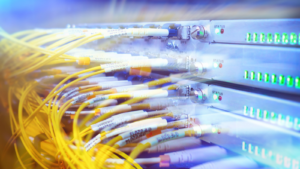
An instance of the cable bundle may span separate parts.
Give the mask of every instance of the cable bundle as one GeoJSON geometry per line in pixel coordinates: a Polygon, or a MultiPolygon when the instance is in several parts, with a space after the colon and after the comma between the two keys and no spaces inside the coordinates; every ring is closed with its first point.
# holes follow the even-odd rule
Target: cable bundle
{"type": "Polygon", "coordinates": [[[141,168],[138,164],[159,163],[163,164],[163,158],[133,160],[142,152],[158,144],[185,137],[198,137],[202,135],[215,133],[216,129],[209,125],[200,125],[190,118],[182,118],[186,112],[176,110],[169,107],[191,106],[191,102],[186,99],[178,97],[177,89],[180,85],[180,80],[169,77],[134,84],[130,81],[116,78],[111,74],[120,71],[135,75],[150,76],[152,68],[168,66],[170,60],[162,58],[150,58],[143,56],[132,56],[128,53],[125,60],[120,54],[82,48],[83,45],[96,40],[116,36],[168,36],[168,30],[137,29],[117,30],[87,30],[73,29],[58,30],[32,30],[19,32],[11,35],[1,30],[0,34],[3,38],[0,45],[1,53],[1,70],[3,75],[1,86],[2,93],[1,100],[10,116],[12,135],[6,146],[6,150],[13,145],[21,168],[31,168],[35,163],[44,168],[141,168]],[[127,147],[132,147],[126,152],[119,151],[127,147]],[[26,151],[21,153],[20,149],[24,147],[26,151]],[[163,87],[164,83],[169,85],[163,87]],[[174,120],[165,120],[169,118],[174,120]]]}

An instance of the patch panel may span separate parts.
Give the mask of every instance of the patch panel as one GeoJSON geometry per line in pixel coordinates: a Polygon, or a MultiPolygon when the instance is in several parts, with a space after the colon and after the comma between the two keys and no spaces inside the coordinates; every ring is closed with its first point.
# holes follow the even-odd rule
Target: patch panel
{"type": "MultiPolygon", "coordinates": [[[[52,66],[58,63],[66,64],[67,70],[62,76],[68,78],[68,83],[54,90],[49,97],[41,97],[39,92],[60,84],[54,83],[48,86],[43,84],[35,88],[26,79],[20,78],[28,87],[21,88],[17,85],[12,88],[19,89],[31,98],[32,92],[42,98],[44,102],[42,106],[39,100],[33,103],[33,108],[38,107],[44,111],[43,106],[47,105],[47,113],[59,112],[48,118],[55,123],[55,131],[58,135],[64,133],[60,132],[61,122],[59,118],[70,116],[76,130],[75,135],[82,138],[87,134],[97,132],[97,136],[87,141],[84,150],[88,151],[100,143],[106,144],[118,148],[128,148],[140,154],[127,154],[135,159],[139,155],[144,156],[143,150],[139,150],[143,146],[147,148],[171,139],[192,136],[223,147],[234,152],[251,158],[260,163],[260,167],[266,165],[276,168],[299,169],[300,135],[300,66],[300,41],[300,19],[287,19],[285,20],[201,20],[170,22],[149,22],[82,25],[75,28],[61,29],[64,35],[88,36],[88,39],[75,39],[65,48],[61,46],[52,51],[40,51],[39,46],[33,49],[34,56],[28,58],[12,67],[12,76],[8,75],[8,79],[13,81],[24,74],[39,73],[43,71],[19,66],[35,57],[39,57],[42,52],[47,53],[39,58],[44,62],[32,68],[40,66],[52,66]],[[67,51],[65,55],[58,53],[56,57],[59,62],[47,63],[49,52],[67,51]],[[122,144],[131,142],[138,136],[142,137],[133,148],[122,144]],[[91,76],[98,73],[103,74],[103,81],[91,76]],[[81,43],[96,40],[82,47],[74,48],[81,43]],[[72,73],[80,71],[84,76],[78,78],[72,73]],[[174,133],[164,133],[167,127],[174,129],[174,133]],[[130,134],[123,132],[135,133],[132,139],[126,140],[130,134]],[[62,104],[49,104],[55,100],[62,104]],[[116,80],[105,84],[106,79],[116,80]],[[149,124],[151,128],[139,129],[149,124]],[[90,120],[84,116],[91,114],[90,120]],[[80,121],[81,126],[77,126],[76,121],[80,121]],[[58,92],[62,92],[63,96],[59,96],[58,92]],[[141,120],[146,120],[144,125],[141,120]]],[[[12,102],[19,102],[23,103],[24,110],[31,110],[30,100],[22,95],[21,99],[17,97],[8,97],[12,102]]],[[[82,162],[89,162],[89,156],[76,159],[76,165],[82,162]]],[[[165,159],[156,158],[155,163],[167,166],[165,159]]],[[[58,139],[59,143],[68,148],[69,140],[58,139]]],[[[3,40],[3,48],[20,46],[9,46],[16,42],[8,43],[3,40]]],[[[73,150],[66,153],[63,158],[68,159],[73,150]]],[[[61,75],[63,71],[51,71],[61,75]]],[[[11,65],[2,65],[9,70],[11,65]]],[[[82,146],[80,142],[76,143],[77,147],[82,146]]],[[[57,29],[48,32],[57,33],[57,29]]],[[[18,109],[21,115],[23,109],[18,109]]],[[[61,149],[54,144],[55,149],[61,149]]]]}
{"type": "Polygon", "coordinates": [[[251,45],[210,44],[197,53],[191,53],[191,58],[194,58],[203,65],[205,72],[200,76],[205,79],[210,79],[232,83],[248,86],[294,94],[300,94],[299,86],[300,68],[298,65],[300,64],[300,49],[288,47],[277,47],[267,46],[263,47],[251,45]],[[222,61],[222,68],[214,68],[215,60],[219,60],[222,61]]]}
{"type": "Polygon", "coordinates": [[[251,118],[247,118],[225,111],[209,107],[211,108],[199,108],[199,114],[197,117],[200,123],[205,123],[218,124],[221,120],[222,122],[216,127],[220,127],[220,133],[217,137],[211,136],[203,136],[202,140],[217,144],[234,152],[238,153],[255,160],[264,164],[268,164],[271,168],[285,168],[285,166],[294,167],[299,169],[299,156],[296,151],[300,148],[297,144],[298,138],[299,133],[292,131],[290,132],[285,129],[278,129],[275,125],[274,127],[269,124],[264,124],[251,118]],[[280,145],[287,141],[291,144],[287,145],[280,145]],[[231,131],[228,133],[225,131],[231,131]]]}
{"type": "Polygon", "coordinates": [[[273,19],[268,20],[232,20],[228,21],[224,20],[213,20],[211,24],[212,24],[212,28],[216,29],[215,26],[219,26],[223,28],[226,34],[213,34],[213,41],[217,43],[251,43],[259,45],[265,44],[266,45],[292,45],[299,44],[299,37],[298,40],[296,35],[300,33],[298,29],[300,25],[299,20],[289,19],[280,20],[280,19],[273,19]]]}
{"type": "MultiPolygon", "coordinates": [[[[295,166],[299,160],[294,151],[300,149],[297,144],[300,127],[300,117],[297,113],[300,108],[299,100],[291,98],[285,98],[275,94],[271,96],[228,88],[231,83],[238,84],[242,89],[250,87],[265,89],[272,94],[272,91],[300,95],[299,68],[300,61],[299,57],[300,51],[298,47],[300,20],[247,20],[223,21],[213,20],[211,21],[189,21],[170,23],[161,22],[149,23],[138,23],[139,27],[175,29],[174,36],[166,37],[149,37],[139,38],[135,37],[119,39],[117,44],[108,49],[99,45],[103,51],[114,50],[121,52],[160,58],[178,59],[176,64],[172,60],[173,67],[168,67],[168,70],[172,70],[172,77],[186,78],[194,82],[201,81],[221,81],[229,83],[227,87],[222,87],[215,85],[190,86],[179,89],[179,95],[191,99],[192,103],[197,103],[194,116],[198,118],[201,124],[209,124],[228,123],[223,127],[232,126],[229,130],[229,134],[215,130],[211,132],[221,134],[213,136],[203,136],[203,140],[219,145],[273,167],[295,166]],[[292,160],[290,164],[279,163],[276,159],[292,160]],[[276,147],[283,142],[289,142],[284,149],[276,147]],[[269,157],[262,158],[270,152],[277,152],[269,157]],[[184,69],[180,69],[178,65],[184,65],[184,69]],[[268,138],[274,139],[268,144],[268,138]],[[286,23],[279,26],[278,22],[286,23]],[[243,141],[244,149],[240,148],[243,141]],[[183,74],[174,75],[174,72],[183,74]],[[204,103],[204,107],[199,105],[204,103]]],[[[154,72],[160,74],[164,68],[154,68],[154,72]]]]}
{"type": "Polygon", "coordinates": [[[300,101],[296,101],[281,99],[268,96],[263,96],[261,95],[239,90],[231,89],[224,87],[213,85],[208,85],[208,94],[209,96],[206,104],[214,106],[214,107],[228,111],[266,123],[293,130],[300,131],[300,115],[297,113],[300,108],[300,101]],[[219,96],[222,96],[220,101],[219,96]]]}
{"type": "MultiPolygon", "coordinates": [[[[300,25],[299,20],[244,20],[220,21],[216,20],[208,21],[191,21],[171,23],[155,22],[156,28],[170,28],[166,25],[178,27],[178,36],[167,37],[123,38],[109,50],[118,50],[118,52],[132,53],[152,57],[167,57],[180,60],[186,69],[172,72],[172,76],[189,79],[195,82],[200,81],[219,81],[226,82],[226,87],[211,85],[204,87],[189,87],[178,95],[190,98],[194,103],[203,104],[209,107],[201,108],[197,107],[195,115],[199,118],[201,124],[217,124],[221,122],[233,124],[228,135],[222,133],[216,136],[203,136],[203,140],[225,147],[230,150],[249,157],[275,168],[286,167],[281,163],[276,163],[276,154],[269,159],[262,158],[262,152],[271,150],[279,154],[277,158],[282,159],[291,160],[291,166],[299,160],[294,150],[300,150],[298,145],[300,125],[300,117],[297,112],[300,108],[299,97],[300,93],[299,68],[300,61],[299,57],[300,51],[298,47],[300,33],[298,29],[300,25]],[[250,143],[250,153],[241,149],[242,140],[248,148],[250,143]],[[256,93],[254,88],[266,89],[261,93],[256,93]],[[231,84],[237,84],[241,90],[234,89],[231,84]],[[189,29],[191,34],[179,35],[189,29]],[[277,147],[282,143],[286,143],[284,148],[277,147]],[[180,73],[175,76],[173,72],[180,73]],[[285,93],[284,97],[279,93],[285,93]]],[[[163,68],[156,68],[152,70],[158,74],[162,72],[163,68]]],[[[139,23],[141,28],[150,23],[139,23]]],[[[170,70],[179,65],[178,63],[172,62],[175,66],[167,70],[170,70]]],[[[108,49],[99,45],[104,52],[108,49]]]]}

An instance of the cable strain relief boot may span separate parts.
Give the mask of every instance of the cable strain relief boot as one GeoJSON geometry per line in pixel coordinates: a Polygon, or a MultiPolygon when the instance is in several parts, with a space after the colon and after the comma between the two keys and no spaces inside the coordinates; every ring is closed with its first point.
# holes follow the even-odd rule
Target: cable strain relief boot
{"type": "Polygon", "coordinates": [[[78,61],[77,59],[78,65],[89,65],[90,63],[90,58],[88,57],[79,57],[78,61]]]}
{"type": "Polygon", "coordinates": [[[170,165],[170,159],[169,155],[161,155],[159,156],[160,160],[159,167],[169,167],[170,165]]]}

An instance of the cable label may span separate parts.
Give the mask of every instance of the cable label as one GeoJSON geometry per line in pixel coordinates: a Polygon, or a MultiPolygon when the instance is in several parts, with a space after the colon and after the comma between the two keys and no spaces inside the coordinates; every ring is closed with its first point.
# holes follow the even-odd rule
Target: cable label
{"type": "Polygon", "coordinates": [[[168,141],[173,139],[180,138],[185,136],[185,132],[183,131],[174,131],[172,132],[164,133],[148,139],[141,142],[141,143],[145,144],[146,143],[150,143],[152,147],[153,146],[156,145],[162,142],[168,141]]]}

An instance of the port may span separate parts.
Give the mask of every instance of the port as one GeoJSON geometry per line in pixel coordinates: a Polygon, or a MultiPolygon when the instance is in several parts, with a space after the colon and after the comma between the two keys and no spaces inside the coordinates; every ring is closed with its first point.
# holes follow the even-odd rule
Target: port
{"type": "Polygon", "coordinates": [[[191,34],[192,38],[196,40],[203,39],[207,36],[206,32],[203,26],[199,25],[200,26],[195,25],[193,26],[192,26],[191,30],[191,34]]]}

